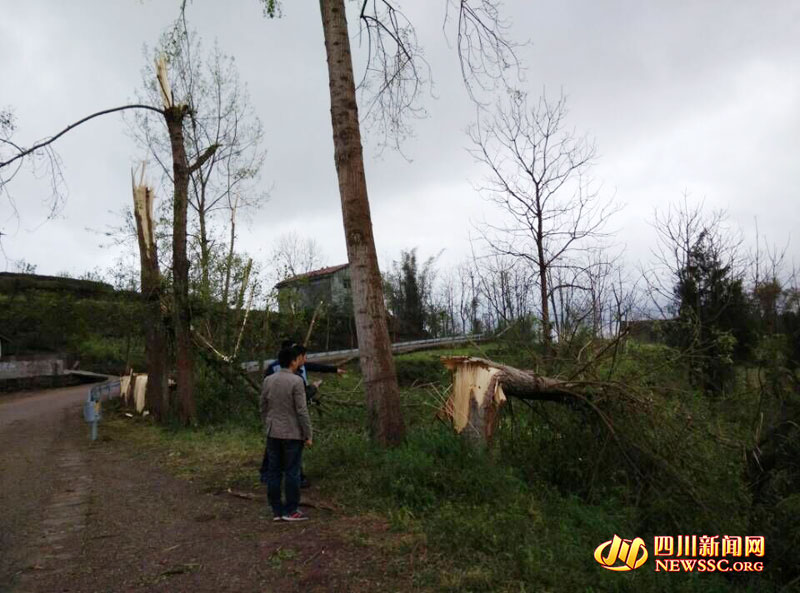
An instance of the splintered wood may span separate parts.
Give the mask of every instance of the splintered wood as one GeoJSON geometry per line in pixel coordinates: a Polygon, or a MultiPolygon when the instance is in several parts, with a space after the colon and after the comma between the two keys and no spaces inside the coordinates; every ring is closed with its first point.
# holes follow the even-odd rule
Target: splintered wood
{"type": "Polygon", "coordinates": [[[453,372],[453,388],[449,398],[437,416],[442,419],[451,421],[456,431],[489,445],[499,418],[499,411],[509,396],[524,400],[556,402],[573,406],[593,407],[585,393],[587,384],[541,376],[530,370],[521,370],[485,359],[462,356],[441,358],[444,365],[453,372]]]}
{"type": "Polygon", "coordinates": [[[148,374],[139,374],[135,376],[135,382],[133,392],[133,400],[136,412],[141,414],[145,408],[145,397],[148,380],[148,374]]]}
{"type": "Polygon", "coordinates": [[[450,396],[438,414],[439,418],[451,421],[457,433],[463,433],[470,438],[483,443],[490,443],[494,432],[498,413],[506,401],[506,396],[497,376],[502,370],[482,360],[463,356],[442,357],[442,363],[453,372],[453,385],[450,396]]]}
{"type": "Polygon", "coordinates": [[[168,78],[166,56],[162,54],[155,60],[156,71],[156,75],[159,87],[161,98],[165,109],[173,108],[174,102],[173,95],[168,78]]]}
{"type": "Polygon", "coordinates": [[[141,413],[145,410],[146,406],[145,396],[148,382],[148,374],[142,374],[132,373],[129,375],[122,376],[120,380],[120,395],[123,401],[126,406],[133,406],[137,413],[141,413]]]}

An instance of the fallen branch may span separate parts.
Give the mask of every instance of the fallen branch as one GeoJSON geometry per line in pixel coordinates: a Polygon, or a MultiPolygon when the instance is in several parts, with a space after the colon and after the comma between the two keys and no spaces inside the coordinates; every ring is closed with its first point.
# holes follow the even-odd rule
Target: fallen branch
{"type": "Polygon", "coordinates": [[[321,300],[315,309],[312,316],[303,344],[307,347],[309,345],[311,336],[319,313],[324,303],[325,302],[321,300]]]}
{"type": "MultiPolygon", "coordinates": [[[[329,503],[309,501],[304,499],[298,504],[301,506],[334,512],[342,510],[337,506],[329,503]]],[[[227,488],[224,493],[238,498],[260,502],[263,497],[253,493],[239,491],[227,488]]]]}
{"type": "Polygon", "coordinates": [[[442,357],[443,364],[453,372],[453,386],[450,396],[437,414],[438,419],[451,421],[455,430],[484,445],[490,444],[499,419],[499,412],[510,395],[530,405],[534,401],[548,401],[577,406],[591,411],[600,421],[609,435],[617,444],[621,453],[639,480],[646,477],[628,452],[634,451],[668,474],[699,507],[707,509],[692,483],[681,474],[666,457],[635,442],[627,436],[619,434],[609,416],[593,401],[595,394],[587,392],[587,388],[598,389],[601,393],[607,389],[620,390],[617,384],[562,380],[539,376],[533,372],[518,369],[484,359],[459,356],[455,357],[442,357]]]}
{"type": "Polygon", "coordinates": [[[255,395],[259,394],[261,389],[260,385],[255,381],[238,365],[231,364],[228,358],[213,347],[199,332],[192,330],[192,335],[195,339],[196,343],[201,346],[200,352],[211,368],[217,372],[224,380],[234,387],[239,388],[242,381],[250,388],[255,395]],[[234,379],[240,379],[239,383],[234,379]]]}

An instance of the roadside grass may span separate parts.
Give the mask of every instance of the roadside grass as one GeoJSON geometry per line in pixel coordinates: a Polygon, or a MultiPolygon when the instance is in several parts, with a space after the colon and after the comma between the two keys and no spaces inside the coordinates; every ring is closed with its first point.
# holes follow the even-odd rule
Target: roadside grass
{"type": "MultiPolygon", "coordinates": [[[[641,521],[638,510],[623,496],[610,495],[593,503],[557,488],[546,475],[560,470],[556,467],[540,473],[534,466],[559,464],[562,458],[537,457],[532,453],[510,454],[515,446],[527,447],[535,440],[514,441],[514,431],[506,424],[497,436],[505,440],[490,451],[476,450],[435,419],[435,413],[448,391],[441,372],[440,355],[501,355],[492,345],[483,345],[480,350],[465,348],[412,353],[396,357],[399,375],[406,371],[413,382],[402,381],[401,397],[409,430],[405,444],[387,451],[373,445],[366,434],[361,377],[353,364],[345,376],[323,376],[322,405],[311,413],[315,429],[315,445],[304,454],[305,470],[313,484],[313,496],[333,500],[346,514],[384,517],[396,536],[394,553],[413,557],[415,586],[446,592],[612,592],[643,591],[710,592],[730,591],[732,583],[716,575],[654,573],[652,567],[623,574],[605,570],[592,559],[595,548],[615,535],[635,537],[641,521]]],[[[176,474],[201,482],[210,489],[248,488],[259,491],[258,473],[264,440],[257,425],[228,424],[185,430],[158,427],[144,419],[111,414],[102,429],[110,438],[124,440],[137,455],[155,456],[176,474]]],[[[559,455],[580,456],[581,448],[595,445],[586,441],[560,451],[559,455]]],[[[371,546],[370,534],[350,533],[358,545],[371,546]]]]}
{"type": "Polygon", "coordinates": [[[257,430],[232,424],[192,429],[176,429],[157,426],[147,417],[137,417],[129,418],[114,409],[113,402],[104,416],[100,430],[101,440],[117,440],[126,442],[126,447],[134,457],[154,459],[174,474],[189,479],[198,479],[210,490],[254,485],[258,481],[257,474],[260,456],[263,451],[263,439],[257,430]]]}

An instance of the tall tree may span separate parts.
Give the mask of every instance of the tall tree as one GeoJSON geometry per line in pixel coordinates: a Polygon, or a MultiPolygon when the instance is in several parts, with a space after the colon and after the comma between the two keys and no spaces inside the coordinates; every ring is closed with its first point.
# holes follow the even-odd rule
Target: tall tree
{"type": "MultiPolygon", "coordinates": [[[[335,155],[352,283],[354,314],[367,401],[369,430],[375,441],[388,445],[398,443],[404,437],[404,427],[399,402],[399,394],[390,345],[366,185],[357,100],[344,0],[319,0],[327,57],[335,155]]],[[[423,87],[425,64],[418,49],[413,26],[389,0],[363,0],[359,16],[368,40],[369,56],[361,88],[372,93],[366,112],[390,142],[397,144],[408,130],[405,123],[408,116],[421,113],[415,102],[423,87]]],[[[488,80],[503,80],[510,63],[515,61],[513,46],[502,37],[506,23],[502,20],[495,0],[447,0],[446,22],[452,5],[456,5],[458,46],[462,74],[472,97],[476,86],[485,87],[488,80]]],[[[278,0],[261,0],[266,14],[272,17],[278,13],[278,0]]]]}
{"type": "Polygon", "coordinates": [[[670,340],[686,353],[691,379],[708,394],[722,394],[733,380],[734,362],[745,357],[753,342],[752,310],[743,290],[743,270],[738,254],[740,240],[725,227],[725,212],[704,213],[702,203],[691,205],[687,195],[681,204],[671,206],[664,212],[656,212],[654,225],[658,240],[656,255],[662,273],[649,274],[649,285],[653,294],[661,294],[666,302],[663,310],[672,317],[670,340]]]}
{"type": "Polygon", "coordinates": [[[691,371],[694,377],[707,393],[720,394],[733,382],[734,361],[744,358],[753,341],[750,307],[745,295],[741,276],[737,275],[730,262],[723,261],[721,252],[714,242],[710,231],[703,230],[690,251],[686,267],[681,270],[675,289],[675,307],[677,314],[677,332],[678,344],[690,352],[691,371]]]}
{"type": "Polygon", "coordinates": [[[353,70],[344,0],[320,0],[320,4],[327,56],[336,170],[338,177],[351,281],[356,330],[359,346],[360,363],[365,382],[369,429],[376,442],[387,445],[397,444],[404,438],[405,428],[400,405],[399,391],[389,335],[377,256],[375,246],[367,190],[353,70]]]}
{"type": "Polygon", "coordinates": [[[603,227],[614,208],[613,204],[600,202],[597,191],[588,175],[596,154],[595,146],[588,138],[577,135],[566,127],[567,105],[564,95],[553,101],[544,96],[531,106],[525,93],[512,90],[506,100],[499,102],[494,115],[472,127],[470,133],[474,146],[472,153],[488,170],[487,181],[480,189],[486,198],[501,207],[510,220],[506,225],[485,225],[481,228],[484,240],[494,252],[526,262],[537,274],[544,352],[551,351],[553,336],[552,302],[555,294],[562,289],[588,290],[588,284],[577,279],[575,272],[591,272],[591,267],[580,261],[581,251],[603,236],[603,227]],[[570,274],[555,274],[570,269],[570,274]]]}
{"type": "MultiPolygon", "coordinates": [[[[236,227],[236,216],[261,204],[267,195],[257,187],[265,155],[261,145],[263,138],[263,127],[252,106],[246,86],[241,82],[233,57],[226,54],[216,45],[209,49],[205,48],[198,34],[190,29],[182,13],[177,21],[161,36],[156,50],[158,55],[164,55],[169,65],[170,83],[175,102],[186,104],[188,108],[184,129],[187,157],[191,161],[197,159],[209,145],[218,145],[217,152],[190,175],[189,198],[190,249],[196,256],[191,278],[192,286],[204,299],[219,298],[225,302],[224,294],[220,295],[224,276],[216,278],[214,260],[223,250],[222,243],[234,244],[214,232],[216,216],[236,227]]],[[[146,113],[136,113],[129,129],[138,144],[147,151],[161,170],[167,186],[172,184],[171,144],[162,123],[146,113]]],[[[142,101],[154,103],[159,101],[160,91],[150,68],[143,71],[142,101]]],[[[228,236],[235,239],[235,228],[228,236]]]]}
{"type": "Polygon", "coordinates": [[[402,250],[400,261],[394,261],[392,270],[386,274],[385,284],[388,304],[394,319],[394,332],[403,338],[423,338],[431,327],[437,323],[432,291],[435,274],[434,265],[436,260],[435,256],[430,257],[420,266],[417,256],[417,248],[409,250],[402,250]]]}
{"type": "Polygon", "coordinates": [[[276,276],[275,281],[281,281],[323,267],[325,259],[319,244],[313,237],[303,237],[295,232],[291,231],[278,236],[271,254],[271,259],[276,276]]]}

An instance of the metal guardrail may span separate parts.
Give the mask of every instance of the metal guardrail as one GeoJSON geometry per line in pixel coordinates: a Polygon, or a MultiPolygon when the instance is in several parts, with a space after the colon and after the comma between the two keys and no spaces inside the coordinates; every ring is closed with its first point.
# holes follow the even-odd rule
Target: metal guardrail
{"type": "MultiPolygon", "coordinates": [[[[468,335],[400,342],[392,344],[392,352],[397,353],[401,353],[429,347],[441,346],[471,342],[478,342],[489,338],[486,334],[473,334],[468,335]]],[[[354,358],[360,354],[357,348],[316,353],[312,353],[307,356],[308,361],[317,361],[354,358]]],[[[255,372],[266,367],[271,363],[273,359],[269,359],[262,361],[252,361],[242,363],[242,368],[248,372],[255,372]]]]}
{"type": "Polygon", "coordinates": [[[102,418],[101,402],[111,399],[113,390],[117,391],[116,396],[120,395],[121,382],[118,380],[114,381],[107,381],[101,384],[95,385],[89,388],[86,401],[84,402],[83,413],[85,421],[90,424],[90,438],[92,441],[96,440],[98,424],[102,418]]]}

